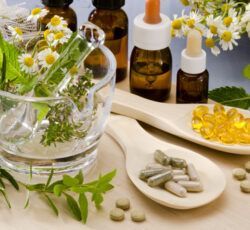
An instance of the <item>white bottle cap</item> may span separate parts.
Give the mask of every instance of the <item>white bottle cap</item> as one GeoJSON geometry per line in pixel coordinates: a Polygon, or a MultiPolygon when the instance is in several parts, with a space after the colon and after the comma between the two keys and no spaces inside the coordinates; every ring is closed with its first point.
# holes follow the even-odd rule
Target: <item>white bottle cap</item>
{"type": "Polygon", "coordinates": [[[144,21],[144,14],[139,14],[134,20],[134,29],[133,34],[134,46],[135,46],[141,49],[148,50],[160,50],[169,47],[171,40],[171,22],[169,18],[165,15],[164,14],[160,14],[161,18],[162,19],[160,23],[154,24],[149,24],[144,21]]]}

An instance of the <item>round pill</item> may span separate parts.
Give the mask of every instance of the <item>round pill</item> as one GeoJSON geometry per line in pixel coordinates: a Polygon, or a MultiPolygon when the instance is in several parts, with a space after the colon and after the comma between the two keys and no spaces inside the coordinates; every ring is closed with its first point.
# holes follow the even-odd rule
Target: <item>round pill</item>
{"type": "Polygon", "coordinates": [[[238,180],[244,180],[246,177],[246,171],[244,169],[240,168],[235,168],[233,171],[233,176],[238,180]]]}
{"type": "Polygon", "coordinates": [[[125,216],[124,211],[122,209],[118,208],[115,208],[111,210],[110,213],[110,219],[114,221],[120,221],[124,220],[125,216]]]}
{"type": "Polygon", "coordinates": [[[244,180],[246,181],[242,181],[240,185],[241,191],[246,193],[250,193],[250,181],[248,180],[244,180]]]}
{"type": "Polygon", "coordinates": [[[249,161],[245,163],[245,168],[248,173],[250,173],[250,161],[249,161]]]}
{"type": "Polygon", "coordinates": [[[130,207],[130,200],[127,198],[119,198],[121,199],[117,199],[116,202],[116,207],[124,210],[128,210],[130,207]]]}
{"type": "Polygon", "coordinates": [[[146,217],[145,218],[145,213],[143,211],[137,210],[133,210],[131,213],[131,217],[132,221],[137,222],[141,222],[145,221],[146,217]]]}

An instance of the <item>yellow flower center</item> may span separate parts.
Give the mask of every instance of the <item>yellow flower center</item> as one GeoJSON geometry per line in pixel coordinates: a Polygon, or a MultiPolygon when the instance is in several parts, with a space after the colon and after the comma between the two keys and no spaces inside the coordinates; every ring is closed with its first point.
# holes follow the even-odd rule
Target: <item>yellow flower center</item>
{"type": "Polygon", "coordinates": [[[47,36],[51,33],[51,31],[47,29],[47,30],[44,31],[44,37],[46,40],[47,36]]]}
{"type": "Polygon", "coordinates": [[[206,46],[209,48],[213,48],[215,46],[215,42],[214,41],[212,38],[207,38],[205,41],[206,46]]]}
{"type": "Polygon", "coordinates": [[[217,27],[213,25],[212,25],[208,28],[210,28],[210,32],[213,34],[217,34],[217,27]]]}
{"type": "Polygon", "coordinates": [[[232,33],[230,31],[227,31],[223,32],[223,33],[221,37],[223,41],[224,40],[226,42],[227,42],[231,41],[232,37],[232,33]]]}
{"type": "Polygon", "coordinates": [[[18,27],[14,28],[15,32],[19,35],[21,36],[23,34],[22,30],[18,27]]]}
{"type": "Polygon", "coordinates": [[[40,13],[41,12],[41,8],[34,8],[31,12],[32,15],[36,15],[40,13]]]}
{"type": "Polygon", "coordinates": [[[189,5],[189,1],[187,0],[181,0],[181,2],[184,6],[188,6],[189,5]]]}
{"type": "Polygon", "coordinates": [[[52,26],[56,26],[60,25],[61,21],[60,17],[56,16],[55,16],[51,18],[51,22],[50,20],[52,26]]]}
{"type": "Polygon", "coordinates": [[[186,23],[187,23],[187,24],[190,28],[194,28],[195,26],[195,20],[193,19],[188,19],[186,23]]]}
{"type": "Polygon", "coordinates": [[[58,32],[56,33],[54,38],[57,40],[58,40],[64,37],[64,33],[60,31],[61,32],[58,32]]]}
{"type": "Polygon", "coordinates": [[[232,18],[228,16],[227,18],[226,16],[223,20],[224,25],[228,26],[226,27],[230,26],[233,20],[232,18]]]}
{"type": "Polygon", "coordinates": [[[77,66],[73,66],[70,70],[70,75],[73,76],[77,74],[78,73],[78,69],[77,66]]]}
{"type": "Polygon", "coordinates": [[[24,60],[24,64],[28,67],[32,67],[34,63],[34,59],[31,57],[25,57],[24,60]]]}
{"type": "Polygon", "coordinates": [[[45,60],[47,64],[51,65],[55,62],[55,58],[54,55],[50,54],[48,54],[45,59],[45,60]]]}
{"type": "Polygon", "coordinates": [[[182,21],[180,19],[176,19],[172,21],[172,25],[173,29],[180,30],[182,26],[182,21]]]}

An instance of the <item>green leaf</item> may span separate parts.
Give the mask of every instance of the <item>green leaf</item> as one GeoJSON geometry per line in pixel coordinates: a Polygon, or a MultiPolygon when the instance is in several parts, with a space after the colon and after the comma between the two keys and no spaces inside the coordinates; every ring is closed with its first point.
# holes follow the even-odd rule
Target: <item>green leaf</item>
{"type": "Polygon", "coordinates": [[[3,52],[1,55],[1,74],[0,85],[0,89],[3,90],[4,90],[6,81],[6,56],[3,52]]]}
{"type": "Polygon", "coordinates": [[[27,191],[26,200],[24,205],[24,209],[26,209],[29,205],[30,200],[29,195],[30,197],[30,191],[29,190],[27,191]]]}
{"type": "Polygon", "coordinates": [[[45,184],[38,183],[40,184],[29,185],[25,185],[26,187],[29,191],[33,191],[44,192],[45,184]]]}
{"type": "Polygon", "coordinates": [[[61,184],[62,186],[63,182],[62,180],[58,180],[60,181],[56,181],[50,185],[47,189],[47,191],[52,192],[53,192],[55,186],[61,184]]]}
{"type": "Polygon", "coordinates": [[[88,201],[84,193],[81,193],[79,196],[79,200],[78,200],[80,208],[82,221],[85,223],[86,223],[88,215],[88,201]]]}
{"type": "Polygon", "coordinates": [[[60,197],[63,191],[67,189],[67,186],[60,184],[56,184],[58,185],[55,185],[53,189],[53,193],[58,197],[60,197]]]}
{"type": "Polygon", "coordinates": [[[11,208],[11,205],[6,194],[4,190],[0,190],[0,191],[2,194],[9,208],[11,208]]]}
{"type": "Polygon", "coordinates": [[[41,103],[32,103],[33,109],[34,107],[37,111],[37,118],[38,122],[40,122],[45,118],[48,113],[50,109],[50,108],[47,104],[41,103]]]}
{"type": "Polygon", "coordinates": [[[243,70],[243,75],[248,79],[250,79],[250,64],[248,64],[243,70]]]}
{"type": "Polygon", "coordinates": [[[78,181],[80,185],[81,184],[84,182],[84,177],[82,172],[81,169],[75,177],[78,181]]]}
{"type": "Polygon", "coordinates": [[[0,176],[8,180],[13,186],[16,190],[19,190],[19,186],[17,182],[12,175],[5,170],[4,169],[0,169],[0,176]]]}
{"type": "Polygon", "coordinates": [[[54,174],[54,169],[52,168],[49,176],[46,184],[44,189],[46,190],[49,186],[51,181],[54,174]]]}
{"type": "Polygon", "coordinates": [[[116,170],[114,170],[108,173],[103,176],[101,176],[100,175],[99,180],[98,184],[107,183],[108,183],[114,178],[116,174],[116,170]]]}
{"type": "Polygon", "coordinates": [[[250,106],[250,95],[248,95],[244,89],[240,87],[231,87],[225,86],[227,87],[223,87],[219,88],[209,91],[209,98],[224,105],[241,108],[244,109],[248,109],[250,106]]]}
{"type": "Polygon", "coordinates": [[[0,187],[5,188],[5,185],[2,179],[0,177],[0,187]]]}
{"type": "Polygon", "coordinates": [[[46,199],[48,204],[52,209],[56,215],[57,217],[59,213],[57,208],[53,201],[51,199],[47,194],[44,194],[44,196],[46,199]]]}
{"type": "Polygon", "coordinates": [[[65,194],[68,206],[69,209],[75,218],[79,221],[81,221],[82,220],[81,213],[80,209],[77,203],[73,197],[68,194],[64,193],[65,194]]]}
{"type": "Polygon", "coordinates": [[[72,177],[68,175],[63,175],[63,184],[70,187],[78,185],[79,183],[78,179],[72,177]]]}
{"type": "Polygon", "coordinates": [[[101,204],[103,201],[104,200],[102,194],[98,193],[94,193],[92,196],[92,201],[94,201],[96,208],[100,208],[101,204]]]}

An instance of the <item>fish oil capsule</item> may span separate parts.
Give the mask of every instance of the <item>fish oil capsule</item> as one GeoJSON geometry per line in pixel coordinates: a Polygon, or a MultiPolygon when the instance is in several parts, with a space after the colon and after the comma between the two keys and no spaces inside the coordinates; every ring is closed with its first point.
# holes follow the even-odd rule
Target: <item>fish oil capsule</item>
{"type": "Polygon", "coordinates": [[[246,133],[241,133],[240,138],[240,142],[244,144],[250,144],[250,134],[246,133]]]}
{"type": "Polygon", "coordinates": [[[246,123],[243,115],[241,114],[237,114],[239,115],[235,116],[232,120],[234,127],[239,128],[237,129],[242,129],[245,125],[246,123]]]}
{"type": "Polygon", "coordinates": [[[250,161],[247,161],[244,166],[246,171],[249,173],[250,173],[250,161]]]}
{"type": "Polygon", "coordinates": [[[250,181],[246,180],[244,182],[243,180],[240,184],[241,191],[245,193],[250,193],[250,181]]]}
{"type": "Polygon", "coordinates": [[[210,122],[205,122],[204,121],[203,126],[200,130],[201,135],[206,139],[209,139],[213,137],[214,133],[214,124],[210,122]]]}
{"type": "Polygon", "coordinates": [[[236,116],[238,115],[238,110],[234,108],[232,108],[228,110],[226,114],[228,118],[228,119],[232,119],[236,116]]]}
{"type": "Polygon", "coordinates": [[[199,132],[201,128],[203,125],[203,124],[201,119],[197,117],[193,117],[192,122],[192,127],[195,131],[199,132]]]}
{"type": "Polygon", "coordinates": [[[225,114],[225,110],[224,106],[218,103],[217,102],[214,106],[213,110],[215,115],[219,113],[225,114]]]}
{"type": "Polygon", "coordinates": [[[204,114],[202,117],[202,120],[205,121],[212,123],[216,122],[215,121],[215,118],[213,114],[207,113],[208,114],[204,114]]]}
{"type": "Polygon", "coordinates": [[[140,210],[132,210],[131,213],[131,220],[135,222],[142,222],[146,220],[146,217],[144,212],[140,210]]]}
{"type": "Polygon", "coordinates": [[[130,200],[127,198],[120,198],[116,200],[116,207],[121,209],[124,210],[128,210],[130,207],[130,200]]]}
{"type": "Polygon", "coordinates": [[[170,180],[172,180],[173,176],[172,177],[172,173],[171,171],[167,171],[167,172],[160,174],[150,177],[147,181],[148,185],[152,187],[155,187],[164,183],[170,180]]]}
{"type": "Polygon", "coordinates": [[[240,168],[235,168],[233,171],[233,176],[238,180],[244,180],[246,177],[246,171],[244,169],[240,168]]]}
{"type": "Polygon", "coordinates": [[[141,170],[139,176],[140,179],[142,180],[146,180],[146,179],[155,175],[163,173],[167,171],[167,170],[163,168],[159,168],[157,169],[149,169],[141,170]]]}
{"type": "Polygon", "coordinates": [[[199,181],[199,177],[198,173],[195,168],[193,164],[191,163],[190,162],[187,166],[187,173],[191,181],[199,181]]]}
{"type": "Polygon", "coordinates": [[[203,115],[209,113],[209,108],[207,106],[201,105],[202,106],[198,106],[194,109],[193,113],[193,116],[201,119],[203,115]]]}
{"type": "Polygon", "coordinates": [[[164,152],[160,150],[156,150],[154,154],[154,157],[155,161],[165,166],[168,165],[169,165],[171,158],[167,156],[164,152]]]}
{"type": "Polygon", "coordinates": [[[172,170],[173,177],[174,176],[179,175],[185,175],[185,171],[182,169],[176,169],[172,170]]]}
{"type": "Polygon", "coordinates": [[[227,144],[234,144],[235,142],[234,136],[230,133],[228,132],[224,132],[226,133],[221,133],[219,139],[222,143],[227,144]]]}
{"type": "Polygon", "coordinates": [[[188,192],[201,192],[203,191],[203,187],[200,181],[179,181],[178,184],[179,184],[185,188],[188,192]]]}
{"type": "Polygon", "coordinates": [[[245,121],[245,125],[244,129],[246,133],[250,133],[250,118],[246,118],[245,121]]]}
{"type": "Polygon", "coordinates": [[[226,117],[225,113],[220,112],[219,114],[219,112],[215,114],[215,122],[218,124],[222,124],[226,122],[227,121],[227,117],[226,117]]]}
{"type": "Polygon", "coordinates": [[[184,187],[177,183],[172,181],[167,181],[169,182],[166,182],[164,186],[166,190],[176,195],[177,196],[182,197],[186,197],[187,195],[187,191],[184,187]]]}
{"type": "Polygon", "coordinates": [[[181,168],[186,168],[187,164],[185,160],[180,158],[171,158],[171,159],[170,163],[172,167],[176,168],[180,168],[183,169],[181,168]]]}
{"type": "Polygon", "coordinates": [[[123,210],[119,208],[115,208],[111,210],[110,213],[110,219],[114,221],[120,221],[124,220],[125,216],[125,214],[123,210]]]}
{"type": "Polygon", "coordinates": [[[180,181],[189,181],[190,179],[188,175],[174,175],[173,177],[173,181],[177,182],[180,181]]]}

